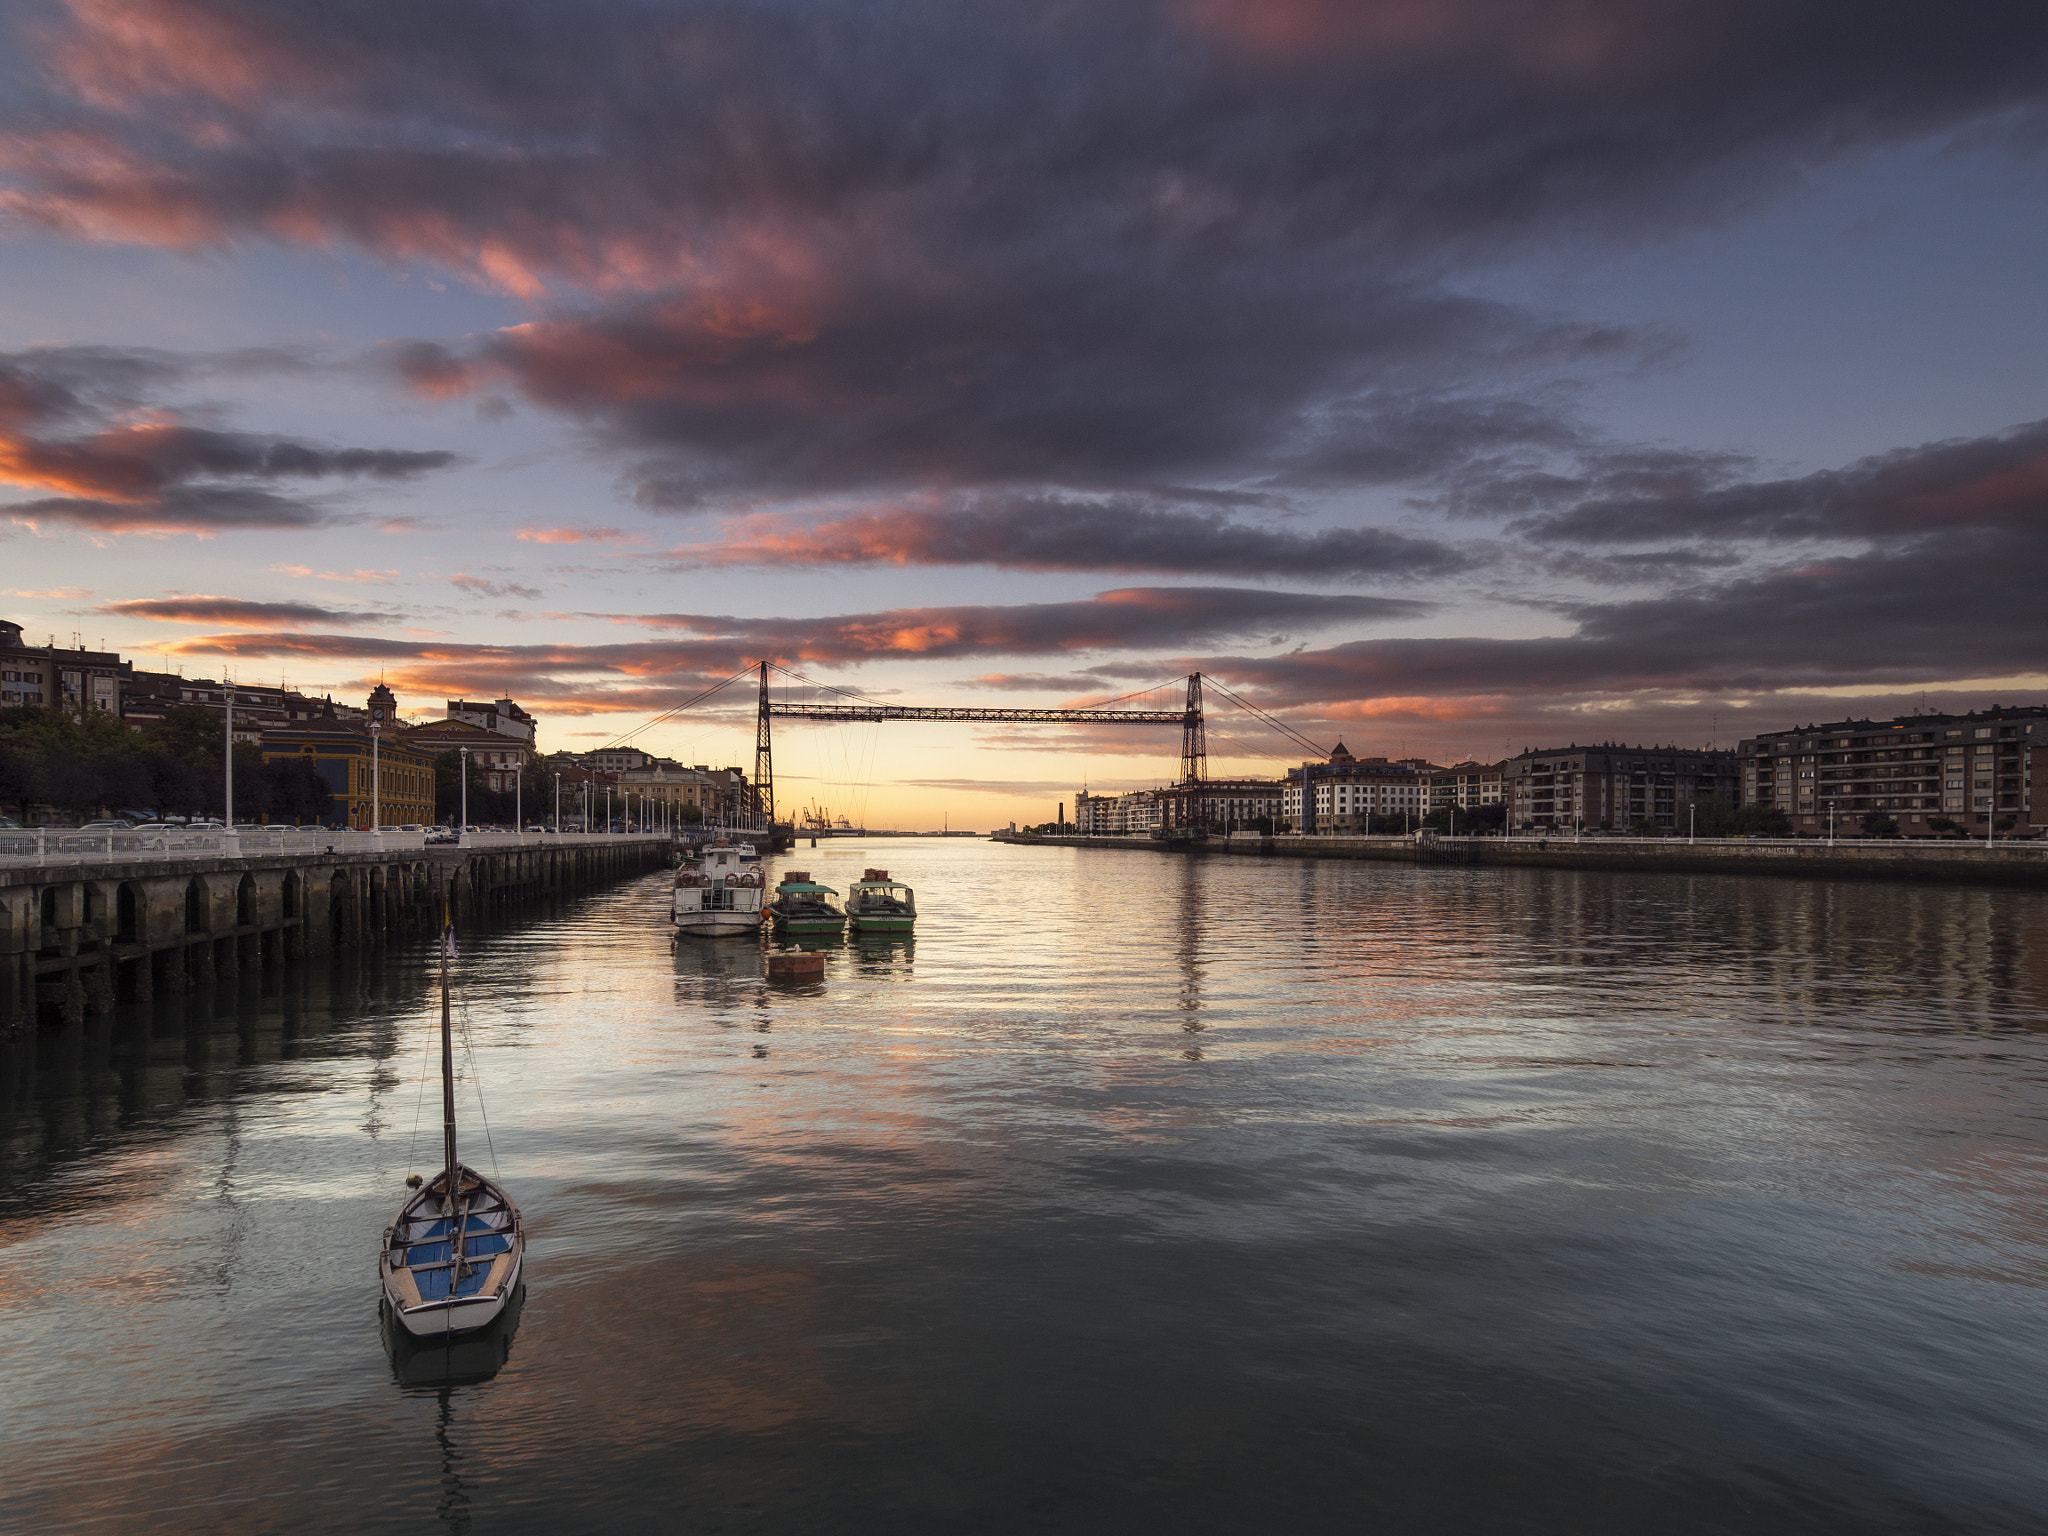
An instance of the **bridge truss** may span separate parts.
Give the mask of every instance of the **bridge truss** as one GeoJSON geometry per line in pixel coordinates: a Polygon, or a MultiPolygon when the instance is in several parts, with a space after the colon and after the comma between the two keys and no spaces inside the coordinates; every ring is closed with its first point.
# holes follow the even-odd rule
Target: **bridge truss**
{"type": "Polygon", "coordinates": [[[902,706],[867,700],[848,693],[842,702],[819,704],[772,701],[769,688],[770,662],[759,663],[759,695],[754,783],[767,823],[774,824],[774,806],[771,717],[831,722],[875,722],[893,720],[933,720],[975,722],[1022,722],[1179,724],[1182,728],[1181,783],[1193,787],[1207,777],[1206,736],[1203,714],[1202,673],[1188,676],[1186,703],[1181,710],[1122,710],[1107,708],[1038,709],[902,706]]]}
{"type": "Polygon", "coordinates": [[[1058,709],[990,708],[896,705],[835,689],[764,659],[652,718],[612,744],[620,747],[645,730],[690,709],[754,672],[759,673],[753,796],[756,815],[763,826],[775,826],[772,719],[778,718],[827,722],[880,722],[900,719],[981,723],[1150,724],[1181,726],[1180,818],[1182,825],[1203,826],[1211,819],[1200,787],[1208,780],[1205,685],[1317,759],[1326,755],[1325,749],[1280,720],[1198,671],[1187,676],[1184,704],[1179,709],[1130,709],[1105,706],[1058,709]],[[840,697],[825,703],[776,701],[770,693],[770,671],[782,673],[795,682],[840,697]]]}

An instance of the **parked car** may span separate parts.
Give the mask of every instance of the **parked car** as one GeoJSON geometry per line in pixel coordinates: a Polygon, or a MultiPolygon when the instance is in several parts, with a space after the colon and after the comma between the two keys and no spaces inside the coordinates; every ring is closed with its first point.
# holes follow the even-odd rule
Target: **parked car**
{"type": "Polygon", "coordinates": [[[81,824],[76,830],[83,832],[123,832],[132,830],[133,824],[126,820],[117,818],[96,820],[81,824]]]}

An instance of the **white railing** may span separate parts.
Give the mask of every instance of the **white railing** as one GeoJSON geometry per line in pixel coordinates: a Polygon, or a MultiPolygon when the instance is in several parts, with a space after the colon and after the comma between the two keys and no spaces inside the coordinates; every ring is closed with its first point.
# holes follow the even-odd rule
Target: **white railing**
{"type": "MultiPolygon", "coordinates": [[[[196,858],[240,858],[295,854],[400,853],[429,847],[428,834],[421,832],[336,830],[254,826],[231,829],[145,829],[100,832],[58,828],[0,829],[0,866],[80,865],[90,863],[196,858]]],[[[473,832],[432,846],[480,848],[663,841],[666,834],[473,832]]]]}

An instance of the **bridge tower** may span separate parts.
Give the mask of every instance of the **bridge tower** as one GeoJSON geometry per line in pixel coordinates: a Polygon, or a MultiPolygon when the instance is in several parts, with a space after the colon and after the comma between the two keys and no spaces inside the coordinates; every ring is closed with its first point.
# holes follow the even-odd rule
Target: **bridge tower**
{"type": "Polygon", "coordinates": [[[764,827],[773,828],[775,820],[769,689],[769,662],[764,658],[760,664],[756,752],[754,770],[754,784],[757,801],[764,815],[764,827]]]}
{"type": "Polygon", "coordinates": [[[1203,682],[1201,673],[1195,672],[1188,677],[1186,703],[1182,720],[1183,736],[1181,759],[1182,800],[1184,824],[1190,826],[1205,826],[1208,819],[1199,788],[1207,776],[1205,725],[1203,711],[1203,682]]]}

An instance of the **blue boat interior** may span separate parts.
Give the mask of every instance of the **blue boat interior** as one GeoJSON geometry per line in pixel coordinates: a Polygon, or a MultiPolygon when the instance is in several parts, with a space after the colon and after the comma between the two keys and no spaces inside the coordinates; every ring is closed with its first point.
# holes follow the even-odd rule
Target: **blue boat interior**
{"type": "MultiPolygon", "coordinates": [[[[453,1220],[445,1215],[401,1222],[393,1252],[393,1266],[409,1270],[424,1302],[449,1299],[453,1269],[453,1220]]],[[[463,1258],[470,1267],[454,1283],[453,1294],[457,1299],[477,1294],[483,1286],[496,1256],[511,1250],[514,1238],[507,1224],[508,1212],[495,1203],[484,1211],[468,1213],[463,1223],[463,1258]]]]}

